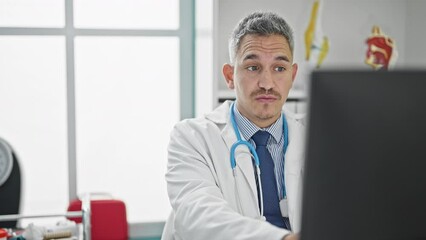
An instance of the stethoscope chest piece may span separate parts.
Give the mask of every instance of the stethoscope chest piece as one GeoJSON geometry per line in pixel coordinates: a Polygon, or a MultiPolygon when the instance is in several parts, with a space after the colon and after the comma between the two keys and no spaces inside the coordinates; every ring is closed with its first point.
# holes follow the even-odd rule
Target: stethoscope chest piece
{"type": "Polygon", "coordinates": [[[288,202],[287,198],[284,198],[280,200],[279,204],[282,216],[285,217],[289,217],[288,208],[288,202]]]}

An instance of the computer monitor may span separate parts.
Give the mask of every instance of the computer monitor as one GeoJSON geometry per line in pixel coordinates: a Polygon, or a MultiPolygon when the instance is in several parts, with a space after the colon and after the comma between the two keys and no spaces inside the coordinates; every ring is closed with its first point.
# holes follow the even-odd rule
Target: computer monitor
{"type": "Polygon", "coordinates": [[[426,239],[426,71],[405,71],[401,70],[389,71],[314,71],[311,76],[308,104],[306,150],[302,212],[301,240],[350,240],[368,239],[381,240],[400,239],[409,240],[426,239]]]}

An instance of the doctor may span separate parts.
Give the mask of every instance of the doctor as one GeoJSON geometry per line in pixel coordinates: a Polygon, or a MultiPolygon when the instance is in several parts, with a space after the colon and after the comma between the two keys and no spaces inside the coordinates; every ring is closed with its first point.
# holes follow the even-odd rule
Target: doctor
{"type": "Polygon", "coordinates": [[[297,64],[293,63],[294,40],[291,28],[284,19],[273,13],[267,12],[255,12],[242,19],[235,28],[229,42],[230,64],[223,65],[223,73],[228,87],[236,92],[236,102],[227,101],[212,112],[200,118],[184,120],[176,125],[172,132],[168,150],[168,167],[166,175],[168,193],[173,210],[166,224],[162,239],[208,240],[243,239],[263,240],[298,239],[297,233],[300,229],[300,216],[303,158],[303,125],[290,113],[282,110],[297,73],[297,64]],[[257,135],[266,135],[266,151],[261,152],[262,143],[255,139],[257,135]]]}

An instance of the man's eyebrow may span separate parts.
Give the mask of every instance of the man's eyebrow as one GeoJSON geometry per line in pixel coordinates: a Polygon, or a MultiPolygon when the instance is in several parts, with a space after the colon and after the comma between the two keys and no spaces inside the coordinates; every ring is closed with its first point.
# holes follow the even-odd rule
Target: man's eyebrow
{"type": "Polygon", "coordinates": [[[250,54],[246,55],[243,59],[243,61],[248,60],[254,59],[258,59],[259,58],[258,55],[254,54],[250,54]]]}
{"type": "Polygon", "coordinates": [[[276,60],[290,62],[289,58],[286,56],[279,56],[275,58],[276,60]]]}
{"type": "MultiPolygon", "coordinates": [[[[243,59],[243,61],[255,59],[259,59],[259,56],[255,54],[250,54],[246,55],[243,59]]],[[[275,59],[275,60],[282,61],[290,62],[289,58],[287,56],[283,55],[279,56],[278,55],[275,59]]]]}

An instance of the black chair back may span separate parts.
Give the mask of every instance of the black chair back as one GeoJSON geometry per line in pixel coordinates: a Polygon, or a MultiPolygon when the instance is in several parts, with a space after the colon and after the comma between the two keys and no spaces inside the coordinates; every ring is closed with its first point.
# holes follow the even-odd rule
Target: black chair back
{"type": "MultiPolygon", "coordinates": [[[[21,195],[21,172],[19,164],[16,155],[12,149],[13,163],[13,167],[11,172],[8,178],[0,187],[0,215],[19,214],[21,195]]],[[[17,221],[0,221],[0,227],[5,228],[17,228],[17,221]]]]}

